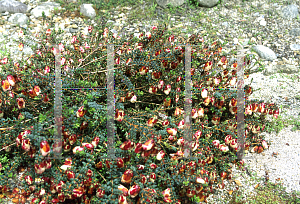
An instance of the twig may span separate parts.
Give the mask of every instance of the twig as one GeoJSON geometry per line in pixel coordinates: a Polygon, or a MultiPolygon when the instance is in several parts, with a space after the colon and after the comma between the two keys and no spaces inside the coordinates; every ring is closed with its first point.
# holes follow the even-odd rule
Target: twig
{"type": "Polygon", "coordinates": [[[102,178],[103,178],[106,183],[107,181],[106,180],[99,171],[98,172],[102,178]]]}

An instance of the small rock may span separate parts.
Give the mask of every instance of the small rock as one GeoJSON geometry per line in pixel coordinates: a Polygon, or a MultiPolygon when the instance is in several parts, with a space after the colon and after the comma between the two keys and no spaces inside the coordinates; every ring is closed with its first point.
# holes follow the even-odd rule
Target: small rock
{"type": "Polygon", "coordinates": [[[79,27],[75,24],[73,24],[69,27],[76,29],[79,27]]]}
{"type": "Polygon", "coordinates": [[[234,180],[235,182],[238,186],[242,186],[241,182],[238,180],[234,180]]]}

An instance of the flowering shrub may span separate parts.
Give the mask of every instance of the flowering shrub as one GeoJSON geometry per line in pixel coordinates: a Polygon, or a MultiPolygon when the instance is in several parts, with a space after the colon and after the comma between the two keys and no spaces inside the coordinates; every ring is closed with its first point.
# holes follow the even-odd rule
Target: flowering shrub
{"type": "MultiPolygon", "coordinates": [[[[165,29],[154,27],[148,32],[128,41],[110,33],[107,28],[98,31],[90,25],[89,30],[90,36],[72,36],[71,47],[66,48],[57,37],[61,31],[47,29],[46,34],[42,36],[42,46],[27,61],[14,63],[7,58],[2,59],[2,68],[4,72],[1,76],[2,85],[0,113],[3,126],[1,134],[0,143],[5,150],[15,156],[15,160],[11,163],[10,171],[16,169],[21,163],[27,163],[30,168],[21,180],[26,189],[19,194],[21,200],[35,194],[31,203],[56,203],[60,202],[99,203],[189,203],[192,197],[197,196],[202,202],[217,188],[224,188],[224,179],[231,179],[231,162],[241,167],[245,162],[237,160],[236,153],[243,145],[238,143],[236,128],[237,99],[235,91],[216,88],[234,86],[237,80],[236,74],[237,62],[229,66],[226,56],[220,56],[221,48],[218,42],[213,42],[210,48],[204,44],[204,39],[193,34],[188,40],[192,47],[192,65],[191,72],[193,84],[192,112],[192,151],[189,159],[184,157],[184,146],[186,142],[183,136],[185,126],[183,105],[185,88],[184,75],[185,47],[174,46],[179,40],[172,35],[167,37],[163,36],[165,29]],[[61,64],[65,73],[62,82],[71,88],[80,86],[105,87],[105,69],[99,69],[107,65],[107,44],[124,45],[120,47],[115,46],[115,117],[116,128],[115,141],[115,159],[105,157],[108,148],[106,130],[107,90],[63,90],[62,144],[54,143],[53,116],[54,85],[53,79],[56,49],[46,45],[57,44],[62,55],[61,64]],[[62,159],[53,159],[53,153],[61,151],[62,159]],[[221,72],[217,74],[211,71],[213,66],[221,68],[221,72]],[[163,47],[165,42],[169,43],[170,47],[163,47]],[[202,44],[202,48],[192,46],[202,44]]],[[[267,104],[262,101],[248,101],[248,97],[252,94],[251,86],[245,86],[245,113],[245,149],[260,153],[269,146],[263,138],[258,138],[257,134],[264,130],[264,116],[269,113],[278,116],[278,107],[273,104],[267,104]]],[[[8,170],[0,178],[0,188],[4,194],[10,189],[7,183],[8,170]]],[[[23,48],[25,41],[21,29],[19,49],[23,48]]],[[[245,66],[250,64],[250,59],[244,57],[245,66]]],[[[244,70],[247,78],[250,70],[244,70]]]]}

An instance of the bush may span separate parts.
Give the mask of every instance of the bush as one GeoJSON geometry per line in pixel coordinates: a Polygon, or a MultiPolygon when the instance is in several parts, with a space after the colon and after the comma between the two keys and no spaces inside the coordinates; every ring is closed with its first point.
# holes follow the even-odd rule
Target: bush
{"type": "MultiPolygon", "coordinates": [[[[191,156],[187,158],[183,156],[183,145],[187,144],[184,137],[184,112],[182,108],[184,104],[184,75],[185,48],[177,46],[163,47],[163,43],[168,41],[174,44],[175,36],[164,37],[165,28],[152,28],[151,33],[141,34],[140,38],[132,38],[128,41],[111,35],[106,28],[102,30],[89,26],[90,38],[86,36],[72,37],[71,47],[65,47],[57,37],[62,32],[49,29],[41,37],[42,41],[40,49],[26,61],[14,64],[7,58],[2,61],[5,72],[1,75],[2,83],[1,107],[3,130],[0,141],[3,148],[12,145],[6,150],[16,158],[10,163],[10,171],[6,171],[0,178],[0,188],[4,194],[9,190],[7,180],[8,174],[22,164],[26,164],[31,167],[21,180],[26,189],[18,197],[22,199],[34,194],[33,203],[61,202],[98,203],[187,203],[196,196],[202,201],[217,188],[224,188],[223,180],[232,178],[231,163],[242,166],[244,161],[238,161],[236,153],[242,145],[237,142],[236,121],[236,94],[233,90],[206,89],[236,84],[236,62],[229,67],[226,56],[220,56],[221,46],[217,41],[209,48],[199,36],[193,35],[186,41],[192,45],[192,66],[193,86],[199,88],[194,91],[192,103],[192,148],[191,156]],[[62,147],[61,159],[55,158],[54,153],[60,151],[59,144],[54,142],[53,113],[54,86],[53,81],[56,49],[46,46],[58,44],[63,57],[61,62],[65,73],[62,78],[63,84],[72,88],[80,86],[104,87],[106,79],[105,71],[98,68],[107,66],[107,44],[121,44],[125,47],[115,47],[115,101],[116,110],[115,159],[107,158],[107,137],[106,133],[107,91],[99,89],[95,90],[63,90],[62,147]],[[209,72],[214,65],[222,68],[221,73],[209,72]],[[134,49],[129,50],[130,45],[135,45],[134,49]],[[204,46],[194,48],[199,43],[204,46]]],[[[252,91],[250,86],[246,86],[245,134],[246,138],[245,149],[260,152],[269,146],[263,138],[257,138],[257,134],[264,129],[264,116],[268,113],[278,117],[278,106],[255,100],[247,101],[252,91]]],[[[246,55],[244,62],[249,65],[250,61],[246,55]]],[[[21,38],[20,49],[26,41],[21,38]]],[[[246,77],[250,70],[245,70],[246,77]]]]}

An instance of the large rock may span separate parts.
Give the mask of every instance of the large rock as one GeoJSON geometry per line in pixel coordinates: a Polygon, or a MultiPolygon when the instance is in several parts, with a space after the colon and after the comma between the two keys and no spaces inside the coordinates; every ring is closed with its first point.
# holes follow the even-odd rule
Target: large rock
{"type": "Polygon", "coordinates": [[[297,17],[299,14],[297,5],[290,5],[282,7],[281,8],[281,13],[280,13],[282,17],[282,18],[286,19],[290,19],[297,18],[297,17]]]}
{"type": "Polygon", "coordinates": [[[266,76],[269,76],[273,74],[279,73],[283,72],[281,73],[291,74],[295,74],[299,72],[299,68],[294,65],[290,65],[288,64],[286,65],[280,65],[270,66],[266,66],[266,68],[264,72],[262,73],[266,76]]]}
{"type": "Polygon", "coordinates": [[[12,15],[11,16],[8,20],[10,23],[17,25],[17,24],[21,25],[25,25],[27,23],[28,19],[28,17],[22,13],[16,13],[12,15]]]}
{"type": "Polygon", "coordinates": [[[201,7],[211,8],[218,5],[219,0],[196,0],[198,1],[198,5],[201,7]]]}
{"type": "Polygon", "coordinates": [[[92,8],[92,4],[82,4],[80,7],[80,11],[83,15],[88,17],[94,19],[96,15],[96,13],[93,7],[92,8]]]}
{"type": "MultiPolygon", "coordinates": [[[[160,6],[164,8],[167,8],[168,3],[169,4],[174,7],[183,5],[186,1],[187,0],[156,0],[156,3],[160,6]]],[[[202,7],[211,8],[217,5],[218,5],[219,0],[197,0],[198,4],[198,6],[202,7]]]]}
{"type": "Polygon", "coordinates": [[[261,45],[257,45],[252,47],[255,52],[262,58],[269,61],[274,61],[272,60],[277,59],[277,57],[275,53],[269,48],[265,46],[261,45]]]}
{"type": "Polygon", "coordinates": [[[60,5],[59,3],[51,2],[46,2],[44,3],[43,3],[35,8],[31,10],[30,14],[34,16],[36,18],[42,17],[42,11],[44,11],[45,15],[45,16],[49,16],[51,11],[55,10],[54,9],[54,8],[61,9],[60,5]]]}
{"type": "Polygon", "coordinates": [[[185,0],[156,0],[156,3],[160,6],[164,8],[167,8],[168,3],[169,4],[174,7],[183,5],[185,2],[185,0]]]}
{"type": "Polygon", "coordinates": [[[13,0],[2,0],[4,1],[0,1],[0,12],[4,12],[17,13],[26,13],[27,11],[27,5],[23,3],[13,0]]]}

